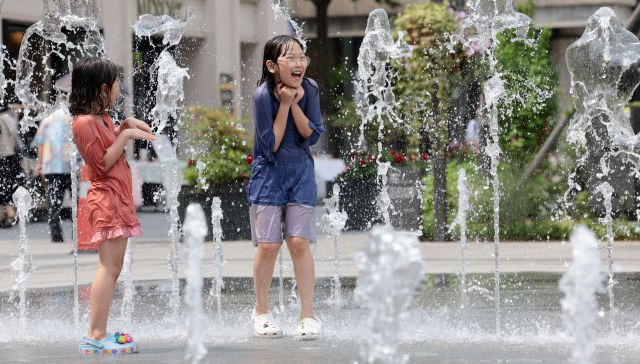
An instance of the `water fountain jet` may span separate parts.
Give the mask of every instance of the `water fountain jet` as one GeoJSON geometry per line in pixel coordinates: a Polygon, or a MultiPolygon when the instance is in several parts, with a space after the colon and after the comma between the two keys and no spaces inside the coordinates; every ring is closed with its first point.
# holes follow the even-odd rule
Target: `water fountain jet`
{"type": "Polygon", "coordinates": [[[14,292],[18,292],[18,305],[20,321],[23,327],[26,325],[26,310],[27,304],[26,293],[29,277],[34,269],[34,264],[29,249],[29,244],[26,232],[26,223],[28,219],[28,214],[33,202],[30,194],[25,187],[19,186],[13,194],[12,198],[16,207],[19,221],[20,233],[19,237],[20,243],[20,252],[18,257],[11,263],[11,267],[16,276],[13,287],[14,292]]]}

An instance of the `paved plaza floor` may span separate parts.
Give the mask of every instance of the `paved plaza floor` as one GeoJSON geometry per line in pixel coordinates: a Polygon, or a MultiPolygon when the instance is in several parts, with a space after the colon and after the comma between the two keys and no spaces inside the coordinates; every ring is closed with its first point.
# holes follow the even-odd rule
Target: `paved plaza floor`
{"type": "MultiPolygon", "coordinates": [[[[30,277],[29,286],[35,288],[68,286],[73,284],[73,266],[72,245],[69,238],[71,223],[67,221],[63,223],[67,243],[52,243],[48,240],[46,223],[29,223],[27,231],[30,249],[36,269],[30,277]]],[[[500,268],[502,272],[564,272],[571,260],[571,243],[558,241],[528,242],[505,241],[500,244],[500,268]]],[[[167,234],[167,215],[160,213],[140,213],[140,219],[145,232],[144,237],[133,239],[133,265],[132,272],[134,280],[156,280],[169,279],[167,260],[169,249],[167,234]]],[[[459,244],[455,242],[438,243],[422,242],[420,246],[427,273],[456,273],[460,270],[459,253],[459,244]]],[[[254,249],[250,241],[224,241],[224,277],[252,277],[252,261],[254,249]]],[[[9,290],[12,284],[10,263],[19,253],[18,227],[0,230],[0,291],[9,290]]],[[[340,271],[342,276],[357,277],[357,267],[352,255],[365,244],[368,238],[368,232],[346,232],[339,238],[340,260],[340,271]]],[[[494,271],[494,241],[472,242],[465,254],[466,263],[465,270],[470,273],[490,273],[494,271]]],[[[630,241],[616,241],[614,247],[615,269],[620,272],[640,272],[640,242],[630,241]]],[[[318,242],[314,249],[317,277],[328,277],[333,275],[335,266],[333,241],[328,240],[324,235],[318,233],[318,242]]],[[[89,284],[95,271],[97,254],[80,254],[79,259],[79,284],[89,284]]],[[[203,260],[204,276],[212,277],[213,272],[213,246],[207,241],[203,260]]],[[[293,268],[285,250],[284,276],[293,277],[293,268]]],[[[602,267],[606,267],[606,249],[601,245],[602,267]]],[[[185,268],[181,266],[180,276],[184,277],[185,268]]]]}
{"type": "MultiPolygon", "coordinates": [[[[230,344],[207,344],[208,353],[201,363],[250,364],[263,364],[300,363],[305,364],[354,363],[358,358],[358,342],[320,340],[303,342],[290,338],[276,339],[272,340],[266,339],[250,338],[243,342],[230,344]]],[[[566,362],[568,352],[567,348],[552,344],[532,345],[477,342],[460,343],[434,342],[429,343],[405,344],[400,347],[400,351],[410,354],[408,363],[455,364],[473,363],[478,364],[492,363],[509,364],[537,364],[541,363],[558,364],[566,362]]],[[[184,363],[184,343],[140,342],[141,352],[137,354],[118,357],[93,357],[85,358],[76,353],[76,345],[72,343],[63,343],[55,345],[55,349],[44,353],[40,345],[28,345],[17,348],[13,345],[0,344],[3,363],[152,363],[184,363]]],[[[634,364],[638,361],[612,350],[602,350],[595,355],[596,362],[610,364],[634,364]]]]}

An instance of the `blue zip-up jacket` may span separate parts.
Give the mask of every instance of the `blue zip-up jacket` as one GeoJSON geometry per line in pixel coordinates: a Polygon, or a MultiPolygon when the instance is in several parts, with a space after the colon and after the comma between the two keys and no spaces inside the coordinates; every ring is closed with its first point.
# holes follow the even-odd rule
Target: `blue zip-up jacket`
{"type": "Polygon", "coordinates": [[[279,108],[279,102],[269,89],[266,83],[261,84],[254,93],[254,116],[255,130],[252,172],[247,191],[248,199],[252,204],[271,205],[281,206],[290,203],[297,203],[311,206],[315,206],[316,196],[316,188],[312,157],[309,147],[317,142],[324,129],[323,122],[320,111],[319,96],[319,90],[316,82],[308,78],[304,78],[302,84],[305,94],[298,104],[309,120],[309,127],[314,131],[306,140],[298,131],[294,122],[292,112],[289,113],[283,138],[277,151],[273,152],[275,141],[275,136],[273,132],[273,124],[279,108]]]}

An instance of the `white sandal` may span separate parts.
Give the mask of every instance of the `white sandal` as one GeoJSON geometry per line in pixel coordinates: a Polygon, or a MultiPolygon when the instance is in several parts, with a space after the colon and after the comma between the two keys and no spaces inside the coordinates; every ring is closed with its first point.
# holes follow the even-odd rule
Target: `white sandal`
{"type": "Polygon", "coordinates": [[[283,337],[283,330],[274,324],[274,318],[270,312],[261,315],[257,315],[254,308],[251,319],[253,328],[256,336],[258,337],[273,338],[279,338],[283,337]]]}
{"type": "Polygon", "coordinates": [[[320,335],[321,327],[321,323],[318,319],[314,318],[307,317],[302,319],[299,324],[294,335],[298,338],[304,340],[313,340],[317,339],[320,335]]]}

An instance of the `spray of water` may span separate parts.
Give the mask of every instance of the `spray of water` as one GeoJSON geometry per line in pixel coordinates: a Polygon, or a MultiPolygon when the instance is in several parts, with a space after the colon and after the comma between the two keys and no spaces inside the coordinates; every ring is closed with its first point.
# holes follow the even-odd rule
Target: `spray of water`
{"type": "Polygon", "coordinates": [[[525,39],[532,19],[514,10],[511,0],[472,0],[469,5],[469,14],[461,25],[461,33],[464,45],[467,49],[476,49],[478,45],[493,44],[488,49],[485,56],[489,69],[489,79],[483,84],[483,90],[485,103],[484,109],[488,116],[489,131],[485,153],[491,158],[490,173],[492,177],[492,187],[494,218],[494,255],[495,265],[494,274],[495,286],[494,291],[496,319],[496,333],[500,335],[500,267],[499,263],[500,255],[499,220],[500,183],[498,175],[498,167],[501,150],[499,143],[499,106],[506,96],[504,79],[497,69],[497,61],[495,51],[498,44],[498,34],[506,30],[515,30],[516,39],[530,44],[531,40],[525,39]]]}
{"type": "MultiPolygon", "coordinates": [[[[602,196],[605,208],[605,217],[601,220],[604,224],[606,228],[607,249],[608,263],[608,278],[607,289],[609,300],[609,306],[612,317],[615,313],[615,299],[613,291],[613,288],[616,283],[614,279],[614,269],[613,265],[614,261],[613,256],[613,234],[612,203],[612,198],[614,190],[612,186],[607,182],[604,182],[596,188],[596,192],[602,196]]],[[[610,322],[613,326],[613,321],[610,322]]]]}
{"type": "MultiPolygon", "coordinates": [[[[640,157],[634,150],[638,142],[628,118],[624,113],[624,107],[640,82],[640,41],[630,32],[626,30],[610,8],[601,8],[589,18],[583,35],[566,49],[567,64],[571,78],[571,93],[574,98],[575,114],[570,121],[567,140],[574,145],[578,154],[577,168],[583,166],[590,171],[589,183],[594,191],[601,196],[605,209],[605,216],[602,220],[607,229],[607,242],[609,277],[607,288],[612,320],[615,312],[613,289],[615,283],[613,267],[612,197],[614,189],[610,182],[610,175],[619,156],[631,162],[632,175],[640,176],[638,168],[640,157]]],[[[576,171],[569,176],[569,188],[565,194],[565,203],[572,191],[579,191],[583,188],[575,181],[576,171]]]]}
{"type": "MultiPolygon", "coordinates": [[[[5,48],[6,48],[3,43],[1,46],[0,44],[0,103],[4,102],[5,90],[7,85],[7,81],[4,74],[4,56],[5,48]]],[[[2,8],[4,1],[5,0],[1,0],[0,3],[0,13],[2,8]]]]}
{"type": "MultiPolygon", "coordinates": [[[[74,265],[74,303],[73,308],[74,324],[75,328],[79,327],[79,299],[78,295],[79,291],[78,280],[78,251],[77,230],[78,224],[77,220],[78,206],[78,153],[77,148],[73,140],[72,128],[68,128],[67,139],[68,147],[68,159],[70,162],[71,188],[72,229],[71,234],[72,236],[73,248],[72,252],[74,265]]],[[[55,112],[60,112],[70,119],[72,119],[66,102],[59,103],[59,107],[55,112]]]]}
{"type": "MultiPolygon", "coordinates": [[[[179,286],[178,271],[179,261],[178,246],[180,234],[178,209],[179,203],[177,198],[180,187],[180,180],[178,163],[176,155],[178,145],[172,145],[167,138],[159,138],[152,144],[163,166],[165,195],[169,211],[170,228],[168,234],[170,242],[170,250],[168,258],[172,292],[170,300],[170,305],[176,317],[179,309],[179,286]]],[[[177,119],[180,117],[181,104],[184,99],[183,84],[184,78],[189,78],[187,70],[178,66],[166,47],[161,53],[152,68],[151,77],[157,79],[156,103],[152,111],[153,119],[151,123],[155,130],[161,131],[165,128],[170,117],[177,119]]],[[[148,14],[143,14],[133,26],[136,35],[142,37],[150,37],[155,34],[163,34],[163,44],[168,47],[178,45],[182,37],[184,27],[192,17],[187,15],[184,21],[174,19],[167,15],[155,16],[148,14]]]]}
{"type": "Polygon", "coordinates": [[[307,47],[307,41],[304,36],[304,32],[302,26],[303,24],[297,22],[291,18],[288,6],[287,0],[272,0],[272,8],[274,15],[274,20],[282,19],[287,21],[293,29],[296,38],[301,42],[303,50],[306,51],[307,47]]]}
{"type": "Polygon", "coordinates": [[[170,274],[171,287],[170,306],[175,317],[177,317],[180,305],[179,290],[179,265],[180,261],[179,252],[179,247],[180,231],[178,209],[179,203],[177,197],[180,186],[180,182],[178,174],[178,163],[175,150],[170,141],[165,135],[159,135],[157,139],[151,142],[162,164],[164,173],[164,179],[163,184],[165,191],[167,204],[169,209],[169,217],[170,227],[168,231],[169,243],[168,267],[170,274]]]}
{"type": "Polygon", "coordinates": [[[157,82],[156,103],[154,107],[151,111],[153,118],[153,123],[156,130],[164,130],[170,117],[178,119],[178,114],[181,109],[181,105],[184,99],[183,80],[189,77],[187,69],[179,67],[171,54],[167,50],[163,50],[153,66],[154,73],[157,75],[157,82]]]}
{"type": "Polygon", "coordinates": [[[358,268],[358,275],[355,296],[358,303],[368,308],[370,312],[368,326],[370,333],[366,335],[360,346],[360,356],[363,363],[404,363],[408,362],[408,356],[398,353],[400,321],[404,311],[411,301],[415,290],[422,278],[423,270],[423,264],[418,239],[414,234],[403,232],[396,232],[387,227],[374,227],[371,232],[371,237],[364,249],[356,253],[355,258],[358,268]]]}
{"type": "Polygon", "coordinates": [[[126,323],[131,323],[132,314],[135,308],[135,304],[133,300],[134,296],[134,287],[132,274],[132,270],[131,270],[133,262],[132,251],[132,240],[128,238],[123,264],[123,268],[121,272],[120,279],[124,289],[121,308],[121,315],[120,319],[126,323]]]}
{"type": "Polygon", "coordinates": [[[470,192],[467,186],[467,174],[463,167],[458,170],[457,190],[458,188],[458,209],[456,217],[451,227],[450,232],[457,226],[459,227],[460,231],[459,268],[460,290],[460,308],[464,308],[466,305],[466,283],[465,260],[465,253],[468,247],[467,240],[467,213],[470,207],[469,200],[470,192]]]}
{"type": "Polygon", "coordinates": [[[595,294],[601,288],[602,278],[600,272],[600,261],[597,238],[594,233],[584,226],[579,226],[572,232],[570,240],[572,245],[572,262],[570,267],[563,275],[559,283],[560,290],[564,293],[565,297],[561,300],[562,309],[564,316],[564,321],[568,331],[575,338],[571,357],[571,362],[577,364],[590,364],[594,362],[593,356],[595,349],[596,333],[594,325],[598,316],[598,309],[595,294]]]}
{"type": "Polygon", "coordinates": [[[62,58],[67,64],[68,72],[72,71],[73,65],[77,60],[89,56],[101,56],[105,54],[104,40],[97,25],[96,15],[102,3],[97,0],[47,0],[44,4],[44,12],[43,19],[35,23],[27,29],[22,41],[16,66],[15,92],[25,111],[24,116],[20,122],[23,133],[30,127],[36,127],[36,122],[51,112],[53,95],[51,89],[42,89],[43,85],[50,84],[55,71],[48,67],[53,56],[62,58]],[[75,34],[83,33],[81,41],[69,39],[65,29],[75,34]]]}
{"type": "Polygon", "coordinates": [[[360,135],[357,146],[359,149],[362,145],[364,140],[364,130],[367,125],[378,122],[378,153],[376,158],[378,183],[381,187],[377,202],[379,214],[385,225],[390,225],[390,213],[391,203],[387,187],[387,173],[390,167],[390,162],[381,162],[382,152],[382,142],[385,122],[390,122],[395,128],[403,125],[402,121],[396,112],[397,102],[391,86],[392,76],[387,69],[388,64],[394,60],[411,56],[412,49],[404,39],[405,32],[399,32],[397,42],[393,40],[387,13],[382,9],[376,9],[369,14],[365,35],[357,59],[358,69],[355,79],[355,92],[356,110],[362,121],[360,127],[360,135]]]}
{"type": "Polygon", "coordinates": [[[339,209],[340,205],[340,189],[339,184],[335,183],[332,190],[332,196],[323,200],[326,212],[322,217],[323,229],[330,239],[332,239],[334,244],[334,273],[332,279],[332,290],[331,299],[336,310],[342,306],[343,300],[341,290],[340,263],[340,254],[338,241],[348,218],[347,214],[339,209]]]}
{"type": "Polygon", "coordinates": [[[26,224],[28,217],[28,213],[32,206],[32,198],[28,191],[20,185],[13,194],[12,199],[17,209],[20,231],[19,239],[20,243],[20,249],[19,256],[11,263],[11,267],[15,275],[13,291],[18,293],[19,297],[18,305],[20,322],[23,327],[26,325],[26,310],[27,304],[26,297],[26,293],[29,277],[31,273],[34,269],[34,265],[29,250],[29,244],[26,232],[26,224]]]}
{"type": "Polygon", "coordinates": [[[206,317],[203,312],[202,297],[202,287],[203,283],[202,274],[202,267],[203,247],[204,239],[207,234],[207,226],[204,212],[202,208],[199,204],[190,204],[187,208],[185,217],[184,228],[184,234],[186,249],[186,259],[187,265],[185,294],[186,314],[186,325],[188,333],[187,348],[185,356],[185,360],[191,363],[197,363],[206,355],[207,351],[205,344],[204,345],[207,321],[206,317]]]}
{"type": "Polygon", "coordinates": [[[222,232],[221,221],[223,217],[223,212],[221,206],[221,201],[219,197],[213,197],[211,207],[212,216],[211,218],[212,224],[213,246],[213,253],[214,273],[212,281],[212,287],[210,293],[210,302],[215,302],[216,306],[216,312],[220,321],[222,317],[221,309],[222,291],[224,287],[223,275],[224,255],[222,240],[222,232]]]}

